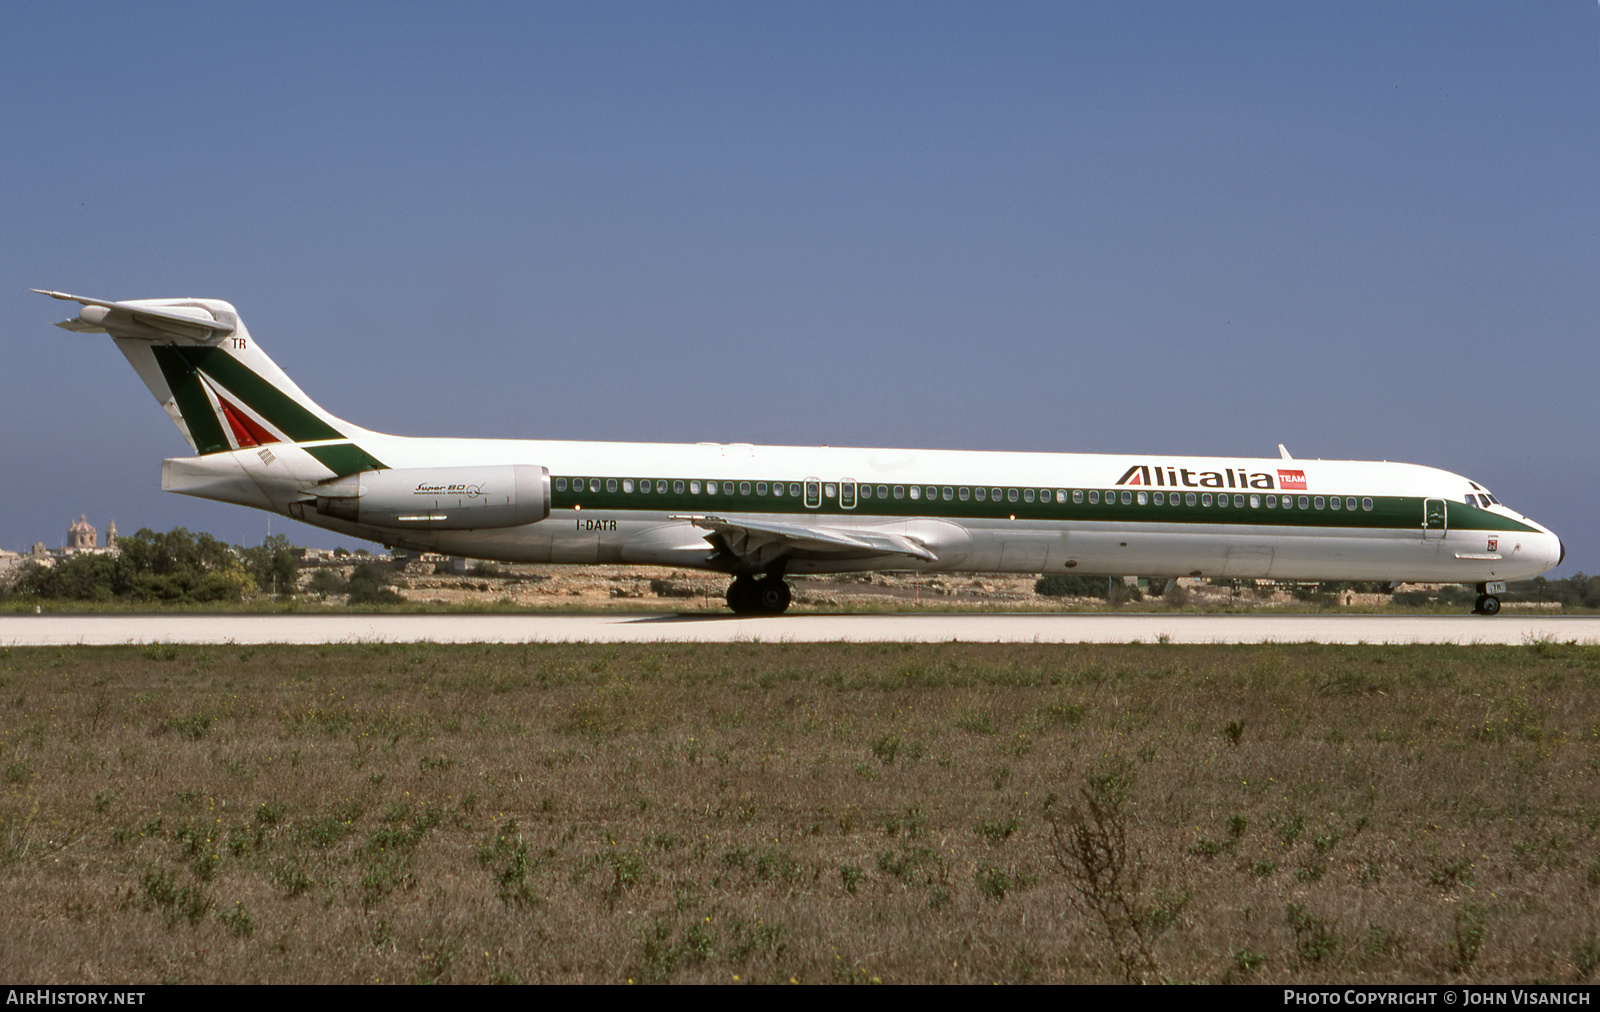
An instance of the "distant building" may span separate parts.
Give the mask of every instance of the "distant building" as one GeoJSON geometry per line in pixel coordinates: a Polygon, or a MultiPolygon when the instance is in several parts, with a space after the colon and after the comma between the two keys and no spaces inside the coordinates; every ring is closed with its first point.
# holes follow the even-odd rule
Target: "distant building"
{"type": "Polygon", "coordinates": [[[65,551],[69,553],[98,549],[98,537],[96,529],[87,522],[85,515],[80,514],[78,520],[71,524],[68,529],[65,551]]]}
{"type": "Polygon", "coordinates": [[[79,518],[69,526],[65,546],[60,555],[68,555],[87,552],[96,553],[115,553],[117,549],[117,533],[114,519],[108,525],[106,542],[104,546],[100,545],[96,528],[88,522],[85,515],[80,514],[79,518]]]}

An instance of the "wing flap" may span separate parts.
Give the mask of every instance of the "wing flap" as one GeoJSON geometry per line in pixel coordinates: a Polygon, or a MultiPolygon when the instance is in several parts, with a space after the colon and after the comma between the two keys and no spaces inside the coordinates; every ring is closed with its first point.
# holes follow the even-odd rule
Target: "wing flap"
{"type": "Polygon", "coordinates": [[[725,518],[713,515],[690,515],[671,518],[688,521],[697,527],[722,535],[731,551],[740,556],[762,555],[764,549],[776,547],[823,554],[853,556],[900,555],[928,562],[938,562],[938,557],[916,539],[886,531],[784,523],[744,518],[725,518]]]}

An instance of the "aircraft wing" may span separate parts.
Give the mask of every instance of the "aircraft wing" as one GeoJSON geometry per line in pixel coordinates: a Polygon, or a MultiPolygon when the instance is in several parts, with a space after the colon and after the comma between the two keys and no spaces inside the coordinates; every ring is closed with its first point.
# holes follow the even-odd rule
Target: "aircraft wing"
{"type": "Polygon", "coordinates": [[[782,523],[744,518],[726,518],[710,515],[672,517],[690,521],[694,526],[720,534],[732,553],[741,557],[760,556],[784,549],[839,556],[901,555],[929,562],[938,562],[937,556],[917,540],[903,535],[862,529],[782,523]]]}

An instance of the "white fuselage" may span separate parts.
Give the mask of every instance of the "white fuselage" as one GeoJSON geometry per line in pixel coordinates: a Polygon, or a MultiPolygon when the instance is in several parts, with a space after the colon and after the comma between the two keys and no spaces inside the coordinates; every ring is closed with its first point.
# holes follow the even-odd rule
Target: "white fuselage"
{"type": "Polygon", "coordinates": [[[271,464],[247,450],[168,461],[167,488],[279,511],[326,528],[395,546],[484,559],[536,563],[631,563],[738,571],[749,566],[721,551],[695,517],[898,534],[928,548],[934,561],[887,554],[785,550],[787,573],[876,569],[1475,583],[1531,577],[1556,566],[1562,551],[1556,536],[1529,519],[1477,496],[1480,488],[1459,475],[1418,465],[1377,462],[767,446],[411,438],[361,432],[350,437],[392,469],[518,464],[547,468],[552,486],[548,515],[534,523],[486,530],[413,530],[373,527],[328,517],[294,504],[320,472],[299,447],[274,445],[271,464]],[[1441,511],[1431,529],[1425,522],[1428,508],[1441,511]]]}
{"type": "Polygon", "coordinates": [[[628,563],[707,568],[736,574],[728,596],[734,610],[781,612],[790,602],[783,574],[878,569],[1477,583],[1491,614],[1490,584],[1543,574],[1563,558],[1559,538],[1464,477],[1432,468],[1384,462],[1173,457],[775,446],[410,438],[370,432],[316,405],[262,350],[229,302],[213,299],[104,300],[39,289],[84,308],[59,326],[78,333],[108,333],[198,455],[165,461],[162,485],[171,491],[262,508],[386,545],[494,560],[543,563],[628,563]]]}

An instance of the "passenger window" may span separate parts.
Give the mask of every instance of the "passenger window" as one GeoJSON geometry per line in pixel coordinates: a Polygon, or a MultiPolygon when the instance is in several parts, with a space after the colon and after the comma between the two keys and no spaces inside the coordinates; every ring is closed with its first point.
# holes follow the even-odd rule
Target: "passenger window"
{"type": "Polygon", "coordinates": [[[1325,501],[1324,497],[1319,496],[1314,498],[1314,504],[1315,508],[1320,510],[1325,508],[1325,501]]]}
{"type": "Polygon", "coordinates": [[[739,494],[747,496],[751,494],[751,483],[746,481],[739,484],[739,494]]]}
{"type": "Polygon", "coordinates": [[[917,486],[910,486],[909,491],[909,495],[912,500],[920,500],[921,489],[917,486]]]}
{"type": "Polygon", "coordinates": [[[1185,504],[1188,506],[1195,506],[1197,502],[1197,498],[1195,493],[1191,492],[1185,494],[1185,504]]]}
{"type": "Polygon", "coordinates": [[[1339,497],[1332,497],[1329,501],[1329,507],[1334,510],[1339,510],[1343,507],[1339,497]]]}
{"type": "Polygon", "coordinates": [[[1229,498],[1227,494],[1218,494],[1216,498],[1218,507],[1226,508],[1229,504],[1229,498]]]}
{"type": "Polygon", "coordinates": [[[706,488],[707,494],[714,495],[718,494],[719,490],[719,483],[715,481],[708,481],[706,484],[706,488]]]}
{"type": "Polygon", "coordinates": [[[1212,505],[1212,494],[1206,493],[1201,495],[1201,504],[1208,507],[1212,505]]]}
{"type": "Polygon", "coordinates": [[[1300,496],[1298,499],[1298,508],[1303,510],[1310,508],[1310,501],[1308,497],[1304,496],[1300,496]]]}
{"type": "Polygon", "coordinates": [[[557,478],[555,482],[555,487],[556,491],[561,491],[563,492],[567,490],[567,480],[564,478],[557,478]]]}
{"type": "Polygon", "coordinates": [[[1363,497],[1361,501],[1363,511],[1371,511],[1374,507],[1373,500],[1369,497],[1363,497]]]}
{"type": "Polygon", "coordinates": [[[954,498],[954,487],[946,486],[942,488],[942,498],[946,501],[952,501],[954,498]]]}
{"type": "Polygon", "coordinates": [[[649,494],[652,490],[652,485],[651,480],[646,479],[644,480],[640,480],[638,487],[640,492],[644,494],[649,494]]]}
{"type": "Polygon", "coordinates": [[[1064,489],[1057,489],[1055,494],[1057,503],[1060,504],[1065,504],[1068,500],[1068,492],[1064,489]]]}
{"type": "Polygon", "coordinates": [[[1083,502],[1083,490],[1079,489],[1075,489],[1072,493],[1072,501],[1076,504],[1083,502]]]}
{"type": "Polygon", "coordinates": [[[982,487],[978,487],[974,491],[976,501],[983,502],[987,500],[987,490],[982,487]]]}
{"type": "Polygon", "coordinates": [[[634,481],[631,479],[624,479],[622,482],[622,488],[625,493],[632,493],[634,490],[634,481]]]}
{"type": "Polygon", "coordinates": [[[886,499],[889,493],[887,485],[878,485],[876,491],[877,498],[882,499],[886,499]]]}
{"type": "Polygon", "coordinates": [[[698,495],[701,493],[701,482],[697,480],[693,480],[689,482],[689,487],[691,494],[698,495]]]}
{"type": "Polygon", "coordinates": [[[1265,497],[1266,505],[1267,509],[1275,509],[1277,505],[1277,497],[1274,495],[1269,495],[1265,497]]]}
{"type": "Polygon", "coordinates": [[[1155,505],[1160,506],[1165,504],[1165,495],[1161,492],[1155,492],[1153,495],[1153,500],[1155,505]]]}
{"type": "Polygon", "coordinates": [[[859,494],[861,499],[871,499],[873,493],[872,486],[868,484],[863,484],[859,486],[859,494]]]}
{"type": "Polygon", "coordinates": [[[928,501],[933,501],[937,499],[938,495],[938,491],[936,487],[932,486],[925,487],[925,496],[928,501]]]}
{"type": "Polygon", "coordinates": [[[905,491],[904,487],[899,485],[893,486],[893,497],[897,500],[904,498],[905,491]]]}
{"type": "Polygon", "coordinates": [[[606,491],[613,493],[617,491],[618,483],[616,479],[608,479],[606,482],[606,491]]]}
{"type": "Polygon", "coordinates": [[[1356,509],[1356,499],[1353,497],[1346,497],[1345,502],[1345,508],[1352,511],[1356,509]]]}
{"type": "Polygon", "coordinates": [[[1143,491],[1139,491],[1136,495],[1136,500],[1138,505],[1147,505],[1147,493],[1143,491]]]}
{"type": "Polygon", "coordinates": [[[965,502],[969,500],[971,491],[969,487],[963,486],[958,488],[958,496],[959,500],[965,502]]]}
{"type": "Polygon", "coordinates": [[[1241,494],[1235,494],[1233,497],[1233,505],[1237,508],[1243,508],[1244,504],[1244,496],[1241,494]]]}
{"type": "Polygon", "coordinates": [[[824,494],[825,498],[830,500],[835,498],[838,493],[838,487],[836,483],[824,483],[824,494]]]}
{"type": "Polygon", "coordinates": [[[602,484],[601,479],[594,478],[589,481],[589,491],[593,493],[597,493],[601,491],[602,484]]]}
{"type": "Polygon", "coordinates": [[[1023,500],[1028,503],[1032,503],[1035,498],[1035,494],[1032,488],[1023,490],[1023,500]]]}
{"type": "Polygon", "coordinates": [[[1088,500],[1090,504],[1099,504],[1099,494],[1098,490],[1090,490],[1088,493],[1088,500]]]}
{"type": "Polygon", "coordinates": [[[665,494],[668,490],[668,483],[665,479],[655,481],[656,493],[665,494]]]}
{"type": "Polygon", "coordinates": [[[757,482],[755,488],[757,496],[765,496],[767,493],[767,482],[757,482]]]}
{"type": "Polygon", "coordinates": [[[1249,497],[1249,504],[1252,509],[1257,509],[1261,507],[1261,496],[1253,494],[1249,497]]]}
{"type": "Polygon", "coordinates": [[[677,480],[673,482],[673,492],[677,494],[681,494],[684,492],[685,484],[682,480],[677,480]]]}

